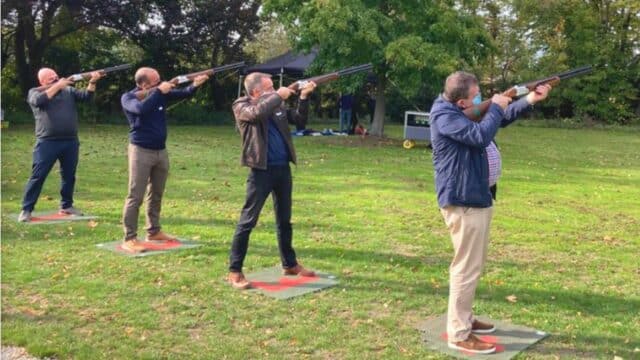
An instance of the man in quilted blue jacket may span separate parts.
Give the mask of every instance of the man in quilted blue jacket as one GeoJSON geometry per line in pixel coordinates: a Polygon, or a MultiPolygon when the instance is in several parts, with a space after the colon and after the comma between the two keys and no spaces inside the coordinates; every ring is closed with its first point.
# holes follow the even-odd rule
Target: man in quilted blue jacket
{"type": "Polygon", "coordinates": [[[438,205],[450,232],[454,250],[454,257],[450,265],[450,283],[447,328],[449,347],[455,349],[478,354],[489,354],[495,352],[495,345],[480,340],[473,334],[484,334],[496,331],[493,325],[481,322],[474,318],[472,308],[475,292],[486,258],[489,239],[489,229],[493,211],[489,180],[490,176],[487,150],[501,125],[513,121],[516,117],[530,109],[534,104],[546,98],[551,88],[547,85],[538,86],[535,91],[512,103],[512,98],[500,95],[493,95],[489,109],[479,123],[466,117],[462,110],[473,107],[480,92],[476,76],[465,72],[459,71],[450,75],[446,80],[443,94],[437,98],[430,112],[435,181],[438,205]]]}

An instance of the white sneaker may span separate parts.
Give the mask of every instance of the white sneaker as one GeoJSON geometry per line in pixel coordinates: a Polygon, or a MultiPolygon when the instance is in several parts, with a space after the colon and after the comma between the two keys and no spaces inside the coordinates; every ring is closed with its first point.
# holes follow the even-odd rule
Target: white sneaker
{"type": "Polygon", "coordinates": [[[19,215],[18,220],[20,222],[30,222],[32,217],[31,213],[30,211],[22,210],[19,215]]]}

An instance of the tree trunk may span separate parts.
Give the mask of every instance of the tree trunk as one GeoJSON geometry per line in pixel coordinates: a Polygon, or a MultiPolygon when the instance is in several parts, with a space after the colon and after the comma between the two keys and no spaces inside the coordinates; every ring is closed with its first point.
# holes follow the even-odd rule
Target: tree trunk
{"type": "Polygon", "coordinates": [[[24,13],[23,8],[18,8],[18,19],[16,31],[14,39],[15,43],[14,47],[16,64],[16,70],[17,80],[23,95],[26,96],[29,90],[32,86],[34,80],[31,69],[27,60],[27,49],[25,45],[26,39],[26,32],[25,28],[28,24],[27,14],[24,13]]]}
{"type": "MultiPolygon", "coordinates": [[[[218,76],[214,75],[208,82],[210,86],[211,101],[213,105],[213,110],[219,111],[223,109],[223,105],[225,101],[224,96],[225,96],[223,87],[218,82],[218,76]]],[[[210,65],[212,68],[217,66],[221,66],[223,64],[218,64],[219,53],[220,51],[219,47],[214,45],[211,54],[210,65]]]]}
{"type": "Polygon", "coordinates": [[[54,16],[61,4],[51,3],[49,10],[40,12],[39,26],[36,26],[36,19],[32,15],[32,4],[25,2],[16,7],[18,14],[18,19],[15,37],[15,48],[16,70],[18,79],[18,83],[24,96],[26,96],[29,89],[37,84],[37,71],[42,67],[44,52],[50,45],[51,41],[51,28],[54,16]],[[40,30],[40,38],[37,37],[36,29],[40,30]]]}
{"type": "Polygon", "coordinates": [[[376,88],[376,102],[375,106],[374,117],[371,129],[371,135],[382,137],[384,134],[384,125],[386,108],[385,97],[385,79],[379,77],[379,81],[376,88]]]}

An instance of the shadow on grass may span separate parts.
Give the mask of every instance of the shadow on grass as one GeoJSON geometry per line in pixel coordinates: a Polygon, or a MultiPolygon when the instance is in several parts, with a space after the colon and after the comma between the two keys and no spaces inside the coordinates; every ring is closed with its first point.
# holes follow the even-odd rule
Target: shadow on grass
{"type": "Polygon", "coordinates": [[[604,295],[586,291],[576,291],[555,289],[546,290],[521,287],[507,286],[481,290],[482,292],[489,300],[493,299],[502,303],[507,296],[514,294],[518,294],[518,302],[521,307],[528,306],[534,306],[545,303],[557,308],[561,308],[568,311],[582,314],[585,316],[596,316],[600,317],[613,315],[620,316],[624,316],[624,314],[637,314],[638,309],[640,309],[640,299],[636,298],[631,299],[620,297],[604,295]]]}
{"type": "Polygon", "coordinates": [[[526,355],[534,357],[554,358],[589,359],[598,359],[603,357],[603,346],[612,357],[615,356],[625,359],[632,359],[637,358],[637,353],[635,350],[639,345],[637,340],[635,344],[631,343],[627,343],[623,337],[599,336],[584,336],[575,338],[567,334],[552,334],[548,337],[525,350],[526,355]]]}
{"type": "MultiPolygon", "coordinates": [[[[333,268],[317,270],[330,272],[335,271],[342,286],[349,289],[372,293],[377,293],[381,291],[397,293],[410,292],[417,295],[432,295],[436,294],[447,297],[449,287],[443,286],[434,287],[432,282],[428,281],[426,277],[421,275],[426,268],[440,269],[448,267],[450,259],[444,256],[436,255],[432,257],[408,256],[392,253],[387,253],[365,250],[338,248],[307,248],[297,251],[298,259],[303,263],[305,258],[327,261],[336,260],[333,268]],[[363,266],[368,265],[376,266],[377,263],[381,267],[372,271],[360,270],[363,266]],[[344,263],[350,264],[348,273],[343,273],[347,268],[339,269],[344,263]],[[379,273],[384,266],[390,267],[388,272],[379,273]],[[389,279],[391,277],[400,278],[400,280],[389,279]],[[390,258],[395,260],[390,264],[390,258]]],[[[245,265],[250,265],[252,254],[265,258],[273,258],[274,264],[279,264],[279,254],[275,238],[272,246],[261,244],[250,244],[245,265]]]]}

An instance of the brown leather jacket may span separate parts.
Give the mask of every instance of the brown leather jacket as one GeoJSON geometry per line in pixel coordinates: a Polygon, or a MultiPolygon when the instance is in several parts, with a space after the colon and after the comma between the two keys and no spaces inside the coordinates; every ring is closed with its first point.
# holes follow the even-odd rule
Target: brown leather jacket
{"type": "Polygon", "coordinates": [[[292,163],[296,164],[296,156],[290,133],[289,124],[305,126],[308,116],[308,99],[298,101],[297,109],[288,109],[278,94],[274,92],[253,100],[247,96],[239,98],[233,103],[232,107],[235,118],[242,140],[242,149],[241,164],[250,168],[267,169],[268,135],[268,120],[271,116],[283,137],[290,154],[292,163]]]}

